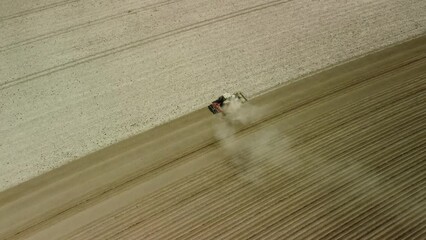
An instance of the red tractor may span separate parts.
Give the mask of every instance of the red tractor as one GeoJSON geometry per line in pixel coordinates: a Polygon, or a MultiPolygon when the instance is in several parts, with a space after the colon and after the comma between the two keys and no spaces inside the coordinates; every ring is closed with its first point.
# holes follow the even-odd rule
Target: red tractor
{"type": "Polygon", "coordinates": [[[226,108],[227,106],[234,102],[243,103],[247,102],[248,101],[246,97],[244,96],[242,92],[237,92],[233,94],[226,93],[221,96],[216,100],[211,103],[208,107],[209,110],[214,114],[221,113],[225,116],[226,108]]]}

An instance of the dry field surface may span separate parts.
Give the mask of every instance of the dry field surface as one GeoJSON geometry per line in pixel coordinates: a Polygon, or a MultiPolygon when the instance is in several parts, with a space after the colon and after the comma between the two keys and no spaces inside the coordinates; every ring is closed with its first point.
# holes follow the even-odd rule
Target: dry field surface
{"type": "Polygon", "coordinates": [[[257,97],[224,119],[210,114],[207,109],[199,110],[80,159],[0,193],[0,239],[255,239],[426,239],[426,37],[421,37],[305,78],[257,97]]]}
{"type": "Polygon", "coordinates": [[[426,0],[354,0],[348,1],[324,0],[138,0],[0,0],[0,190],[6,189],[71,161],[203,107],[224,92],[242,91],[252,98],[272,88],[313,72],[415,37],[426,33],[426,0]]]}

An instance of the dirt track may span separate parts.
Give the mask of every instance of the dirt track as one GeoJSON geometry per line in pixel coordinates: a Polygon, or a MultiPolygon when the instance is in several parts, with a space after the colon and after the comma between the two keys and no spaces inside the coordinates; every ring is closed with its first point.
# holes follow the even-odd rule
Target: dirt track
{"type": "Polygon", "coordinates": [[[251,100],[246,112],[247,122],[230,126],[204,109],[200,110],[76,161],[4,192],[0,193],[0,239],[220,239],[322,239],[426,239],[426,161],[426,92],[426,36],[403,44],[320,73],[251,100]],[[229,137],[222,135],[234,131],[229,137]],[[226,126],[229,131],[221,132],[226,126]]]}

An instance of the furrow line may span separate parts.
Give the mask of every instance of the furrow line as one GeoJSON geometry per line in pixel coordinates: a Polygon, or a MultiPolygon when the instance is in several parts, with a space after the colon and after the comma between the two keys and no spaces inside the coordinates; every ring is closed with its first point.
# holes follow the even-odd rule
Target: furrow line
{"type": "MultiPolygon", "coordinates": [[[[423,221],[426,217],[423,213],[426,211],[424,203],[424,195],[423,199],[416,203],[412,203],[412,199],[410,199],[410,203],[415,205],[413,207],[408,209],[407,212],[402,212],[401,215],[405,215],[405,219],[398,215],[395,217],[385,225],[380,226],[381,230],[378,231],[372,234],[370,234],[369,239],[384,239],[386,235],[389,236],[397,236],[397,234],[402,235],[408,231],[413,232],[417,229],[419,229],[423,226],[424,222],[423,221]]],[[[400,236],[396,238],[401,239],[400,236]]]]}
{"type": "MultiPolygon", "coordinates": [[[[364,151],[369,151],[367,149],[364,151]]],[[[369,155],[365,154],[363,155],[367,155],[367,156],[369,155]]],[[[348,155],[351,153],[347,154],[348,155]]],[[[311,178],[313,177],[312,175],[311,178]]],[[[259,217],[258,215],[257,218],[259,217]]],[[[347,164],[349,164],[348,162],[347,164]]],[[[365,159],[364,158],[364,160],[365,160],[365,159]]]]}
{"type": "MultiPolygon", "coordinates": [[[[337,235],[338,239],[347,239],[348,236],[354,239],[362,233],[369,230],[369,228],[371,232],[371,228],[375,229],[379,225],[385,223],[389,215],[393,216],[397,216],[398,211],[401,211],[398,207],[398,200],[403,201],[409,199],[412,205],[411,201],[415,201],[422,197],[417,195],[414,199],[413,196],[414,195],[423,189],[419,189],[418,188],[416,192],[410,193],[413,195],[402,195],[397,197],[392,204],[386,204],[375,209],[371,210],[365,212],[366,216],[361,215],[359,220],[355,223],[355,227],[350,229],[348,233],[342,233],[342,235],[337,235]],[[372,225],[365,223],[370,221],[370,219],[375,219],[372,225]]],[[[416,184],[424,184],[425,179],[423,177],[420,182],[416,182],[416,184]]]]}
{"type": "Polygon", "coordinates": [[[89,232],[93,235],[92,239],[95,238],[97,233],[105,235],[106,231],[99,226],[107,228],[107,232],[116,230],[116,228],[123,228],[122,224],[128,223],[128,225],[132,225],[134,221],[139,221],[139,215],[143,213],[147,219],[159,213],[160,209],[165,208],[165,206],[172,206],[185,199],[195,191],[196,192],[204,190],[205,188],[209,189],[221,184],[221,182],[227,181],[235,175],[222,165],[218,164],[207,168],[206,169],[195,174],[184,178],[178,182],[169,185],[149,195],[144,196],[135,203],[130,203],[129,206],[123,209],[118,209],[117,211],[110,214],[75,232],[71,233],[69,237],[64,237],[71,240],[71,236],[77,239],[81,239],[80,236],[88,233],[89,232]],[[139,205],[148,210],[135,211],[135,205],[139,205]],[[220,172],[222,178],[216,178],[218,172],[220,172]],[[175,195],[177,190],[180,195],[175,195]],[[92,229],[97,229],[94,233],[92,229]]]}
{"type": "MultiPolygon", "coordinates": [[[[333,205],[329,211],[325,211],[318,205],[317,210],[321,213],[318,215],[316,215],[316,218],[312,217],[305,221],[300,223],[305,226],[298,226],[298,229],[304,229],[302,230],[295,230],[298,232],[287,231],[285,236],[279,236],[282,237],[289,237],[291,236],[296,237],[299,235],[304,234],[306,238],[311,234],[319,234],[318,230],[324,231],[328,228],[330,223],[325,222],[329,219],[337,219],[341,220],[345,218],[342,212],[346,212],[350,206],[348,204],[351,202],[355,201],[355,203],[362,201],[370,196],[364,196],[359,199],[353,199],[353,192],[357,189],[350,189],[351,194],[346,195],[343,199],[339,199],[339,204],[333,205]]],[[[383,171],[388,166],[384,165],[385,167],[381,169],[382,170],[374,175],[373,174],[371,169],[366,173],[370,174],[370,178],[365,178],[365,185],[358,186],[358,189],[363,190],[363,188],[369,186],[374,187],[377,181],[376,181],[379,176],[384,174],[383,171]],[[374,182],[370,183],[370,182],[373,177],[376,180],[374,182]]],[[[392,170],[396,168],[401,168],[405,165],[399,163],[395,166],[390,166],[392,167],[386,171],[392,170]]],[[[380,191],[385,191],[382,185],[380,191]]],[[[402,152],[406,152],[406,150],[401,150],[402,152]]],[[[336,224],[338,222],[333,222],[336,224]]]]}
{"type": "MultiPolygon", "coordinates": [[[[283,217],[278,215],[274,218],[278,218],[276,219],[271,219],[269,215],[265,221],[275,222],[276,223],[275,227],[273,224],[273,228],[268,228],[263,230],[263,234],[280,233],[278,229],[285,229],[286,225],[287,227],[294,223],[296,219],[288,219],[288,217],[294,213],[298,213],[298,217],[302,218],[303,217],[305,212],[299,212],[304,208],[299,208],[301,209],[295,209],[295,212],[291,212],[289,216],[285,216],[283,217]],[[282,222],[280,221],[283,220],[286,219],[286,221],[282,222]],[[267,229],[269,230],[265,233],[266,230],[267,229]]],[[[263,238],[263,239],[267,236],[263,235],[258,235],[261,234],[260,229],[257,230],[253,230],[251,236],[254,237],[259,238],[263,238]]],[[[278,209],[273,212],[279,213],[282,209],[283,208],[287,207],[283,205],[278,209]]],[[[351,182],[348,183],[350,184],[345,187],[350,190],[351,185],[351,182]]],[[[270,224],[264,222],[262,222],[266,226],[270,224]]],[[[330,194],[329,192],[325,192],[324,195],[330,194]]],[[[294,204],[301,205],[298,201],[294,204]]],[[[307,192],[306,194],[312,194],[308,192],[307,192]]],[[[409,168],[412,165],[408,165],[409,168]]],[[[340,191],[339,187],[337,191],[340,191]]],[[[333,194],[337,194],[334,191],[333,194]]],[[[304,199],[302,195],[301,199],[304,199]]],[[[246,236],[247,239],[250,236],[246,236]]],[[[246,237],[241,236],[242,238],[246,237]]],[[[329,198],[330,196],[326,197],[329,198]]]]}

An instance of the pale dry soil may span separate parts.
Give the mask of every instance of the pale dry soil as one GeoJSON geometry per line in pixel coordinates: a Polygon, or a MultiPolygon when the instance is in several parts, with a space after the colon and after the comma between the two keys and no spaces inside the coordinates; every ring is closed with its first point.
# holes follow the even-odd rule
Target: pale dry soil
{"type": "Polygon", "coordinates": [[[1,0],[0,5],[0,191],[8,188],[73,160],[205,106],[223,92],[241,90],[251,98],[278,85],[286,83],[298,77],[424,33],[426,29],[426,0],[360,0],[346,1],[324,0],[320,1],[304,0],[149,0],[145,1],[127,0],[120,1],[74,0],[1,0]]]}

